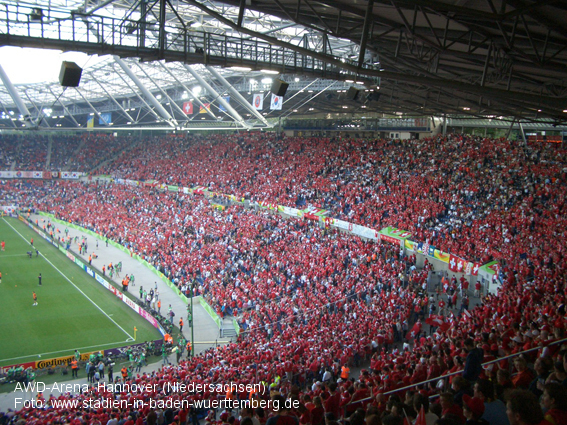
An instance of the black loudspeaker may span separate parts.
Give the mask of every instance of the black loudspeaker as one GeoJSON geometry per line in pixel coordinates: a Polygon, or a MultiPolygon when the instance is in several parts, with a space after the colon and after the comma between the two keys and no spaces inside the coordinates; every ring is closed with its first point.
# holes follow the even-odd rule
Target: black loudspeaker
{"type": "Polygon", "coordinates": [[[346,95],[347,100],[357,100],[359,96],[360,92],[360,90],[352,86],[351,86],[348,91],[346,95]]]}
{"type": "Polygon", "coordinates": [[[272,84],[271,91],[271,92],[277,96],[285,96],[287,90],[289,85],[289,83],[283,82],[285,81],[279,79],[275,79],[272,84]]]}
{"type": "Polygon", "coordinates": [[[77,64],[73,62],[63,61],[59,76],[59,80],[62,87],[78,87],[81,77],[82,73],[82,69],[77,64]]]}
{"type": "Polygon", "coordinates": [[[381,93],[373,92],[372,92],[368,94],[366,98],[369,101],[377,101],[380,99],[381,93]]]}

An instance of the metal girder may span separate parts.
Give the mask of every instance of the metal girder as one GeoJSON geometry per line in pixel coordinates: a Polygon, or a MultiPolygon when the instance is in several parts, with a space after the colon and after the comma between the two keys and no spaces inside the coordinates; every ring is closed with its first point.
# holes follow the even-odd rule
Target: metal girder
{"type": "Polygon", "coordinates": [[[158,55],[158,59],[163,59],[165,50],[166,38],[165,26],[166,18],[166,0],[159,0],[160,7],[159,12],[159,22],[158,51],[159,51],[158,55]]]}
{"type": "Polygon", "coordinates": [[[332,82],[325,88],[317,93],[313,96],[301,103],[291,108],[287,114],[283,115],[283,118],[285,118],[292,114],[294,109],[300,108],[308,103],[312,101],[319,96],[332,87],[337,82],[332,82]]]}
{"type": "MultiPolygon", "coordinates": [[[[159,62],[158,62],[165,71],[179,84],[188,92],[186,93],[192,93],[190,88],[179,80],[174,74],[173,72],[166,67],[163,63],[159,62]]],[[[196,96],[195,95],[195,99],[200,106],[214,119],[216,120],[217,118],[212,112],[209,108],[206,108],[204,103],[196,96]]]]}
{"type": "Polygon", "coordinates": [[[257,109],[252,106],[230,83],[211,66],[207,66],[207,70],[226,87],[233,97],[237,99],[243,106],[259,119],[266,125],[269,125],[267,120],[259,113],[257,109]]]}
{"type": "MultiPolygon", "coordinates": [[[[267,41],[277,46],[289,48],[291,50],[320,59],[343,69],[348,70],[356,74],[379,77],[385,79],[409,82],[440,87],[444,87],[471,93],[482,95],[487,98],[502,98],[514,100],[525,100],[527,94],[519,92],[515,92],[489,87],[481,87],[477,85],[457,81],[438,78],[423,77],[418,75],[412,75],[401,72],[400,73],[370,69],[358,69],[358,67],[345,63],[338,59],[316,52],[279,40],[273,37],[261,34],[245,28],[239,28],[229,20],[193,0],[187,1],[204,11],[206,11],[234,29],[267,41]]],[[[556,106],[561,109],[565,109],[564,101],[560,99],[543,96],[534,96],[533,104],[549,102],[548,104],[556,106]]]]}
{"type": "Polygon", "coordinates": [[[237,26],[241,27],[243,22],[244,15],[246,7],[246,0],[240,0],[240,4],[237,22],[237,26]]]}
{"type": "Polygon", "coordinates": [[[119,78],[121,79],[132,92],[143,104],[148,109],[149,113],[154,115],[158,120],[162,120],[163,119],[147,102],[140,94],[140,93],[132,88],[132,87],[124,77],[122,74],[118,73],[119,78]]]}
{"type": "Polygon", "coordinates": [[[152,104],[158,112],[161,117],[169,123],[173,127],[177,125],[177,124],[171,115],[165,110],[161,104],[153,95],[143,84],[132,71],[129,67],[122,59],[117,56],[113,56],[115,61],[129,77],[136,85],[144,95],[152,104]]]}
{"type": "Polygon", "coordinates": [[[204,88],[218,100],[232,117],[236,121],[244,127],[249,127],[245,122],[238,112],[215,91],[213,87],[209,84],[196,72],[188,65],[185,64],[184,67],[199,83],[204,88]]]}
{"type": "MultiPolygon", "coordinates": [[[[434,0],[395,0],[396,4],[410,8],[417,7],[428,8],[439,12],[450,13],[461,16],[461,15],[474,17],[487,20],[496,21],[502,18],[502,16],[498,14],[490,13],[484,11],[480,11],[466,7],[459,6],[452,4],[434,0]]],[[[389,0],[375,0],[379,3],[389,4],[389,0]]]]}
{"type": "Polygon", "coordinates": [[[136,121],[120,104],[106,89],[95,77],[91,75],[91,77],[99,86],[103,91],[118,107],[126,116],[130,121],[134,123],[136,121]]]}
{"type": "Polygon", "coordinates": [[[106,121],[106,120],[98,111],[92,104],[81,92],[77,87],[76,90],[83,99],[89,106],[93,111],[99,118],[102,121],[107,125],[111,124],[106,121]]]}
{"type": "Polygon", "coordinates": [[[11,81],[0,64],[0,78],[17,107],[24,120],[24,124],[28,127],[34,126],[35,124],[32,119],[29,111],[24,103],[21,98],[16,88],[11,81]]]}
{"type": "Polygon", "coordinates": [[[507,0],[509,4],[516,8],[522,16],[529,12],[529,16],[540,24],[554,31],[558,34],[566,38],[567,38],[567,30],[565,30],[565,27],[551,20],[547,17],[543,17],[537,10],[537,8],[543,6],[546,2],[541,0],[527,6],[523,1],[519,0],[507,0]]]}
{"type": "Polygon", "coordinates": [[[486,57],[485,65],[484,66],[480,85],[484,87],[485,85],[486,77],[488,70],[490,59],[492,52],[492,44],[490,44],[486,57]]]}
{"type": "MultiPolygon", "coordinates": [[[[36,110],[38,119],[36,125],[39,127],[44,120],[41,116],[42,112],[42,109],[37,107],[37,106],[33,100],[31,99],[26,90],[24,90],[24,94],[35,110],[36,110]]],[[[48,127],[51,127],[47,121],[45,121],[48,127]]]]}
{"type": "Polygon", "coordinates": [[[77,126],[78,127],[80,127],[80,125],[76,120],[73,115],[63,103],[60,98],[62,97],[62,93],[60,96],[56,96],[55,94],[52,90],[51,87],[48,87],[48,89],[54,97],[56,97],[56,102],[58,102],[62,107],[65,112],[74,122],[77,126]]]}
{"type": "Polygon", "coordinates": [[[322,17],[320,15],[313,7],[308,0],[304,0],[304,2],[317,18],[322,25],[330,32],[332,32],[332,30],[322,17]]]}
{"type": "Polygon", "coordinates": [[[177,108],[178,112],[184,115],[184,112],[177,104],[160,85],[155,82],[151,77],[143,68],[140,63],[136,63],[138,67],[144,74],[158,89],[169,101],[172,106],[172,107],[177,108]]]}
{"type": "Polygon", "coordinates": [[[85,15],[91,15],[98,10],[103,8],[111,4],[117,0],[107,0],[103,2],[87,11],[84,12],[85,15]]]}
{"type": "Polygon", "coordinates": [[[366,46],[369,35],[370,26],[372,21],[374,0],[368,0],[366,15],[364,22],[362,33],[362,38],[360,44],[360,50],[358,63],[358,67],[361,68],[363,63],[364,63],[364,59],[366,51],[366,46]]]}

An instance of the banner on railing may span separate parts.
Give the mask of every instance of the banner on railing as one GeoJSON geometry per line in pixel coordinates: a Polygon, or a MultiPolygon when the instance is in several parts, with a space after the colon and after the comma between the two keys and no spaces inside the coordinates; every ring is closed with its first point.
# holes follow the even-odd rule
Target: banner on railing
{"type": "Polygon", "coordinates": [[[139,183],[147,187],[154,187],[159,185],[159,182],[155,180],[147,180],[139,183]]]}
{"type": "Polygon", "coordinates": [[[278,205],[277,208],[279,212],[293,217],[302,218],[303,214],[301,210],[294,208],[281,205],[278,205]]]}
{"type": "Polygon", "coordinates": [[[466,265],[466,261],[452,254],[450,254],[450,259],[448,264],[449,266],[449,270],[456,273],[464,273],[466,265]]]}
{"type": "Polygon", "coordinates": [[[494,279],[496,278],[500,270],[500,265],[498,261],[493,261],[491,262],[486,264],[482,266],[481,266],[479,270],[483,273],[485,273],[490,276],[494,279]]]}
{"type": "Polygon", "coordinates": [[[450,254],[441,251],[426,243],[412,241],[405,239],[405,248],[408,250],[431,257],[436,259],[444,263],[448,264],[450,260],[450,254]]]}
{"type": "Polygon", "coordinates": [[[60,178],[65,179],[79,179],[84,173],[68,171],[61,171],[60,174],[60,178]]]}
{"type": "Polygon", "coordinates": [[[273,210],[277,210],[279,205],[271,203],[262,201],[261,201],[257,203],[261,208],[266,209],[273,210]]]}
{"type": "Polygon", "coordinates": [[[5,214],[8,215],[12,214],[16,212],[17,208],[15,205],[3,205],[5,206],[0,206],[0,210],[5,214]]]}
{"type": "Polygon", "coordinates": [[[0,171],[0,178],[13,178],[34,179],[50,179],[53,174],[49,171],[0,171]]]}
{"type": "Polygon", "coordinates": [[[465,275],[474,275],[474,276],[478,275],[478,271],[480,267],[480,265],[479,263],[467,262],[465,269],[465,275]]]}
{"type": "Polygon", "coordinates": [[[399,245],[403,247],[405,246],[405,240],[411,236],[410,232],[393,227],[389,226],[389,227],[384,228],[379,231],[380,239],[384,241],[399,245]]]}
{"type": "Polygon", "coordinates": [[[328,212],[328,211],[317,207],[311,206],[309,206],[309,207],[303,210],[304,216],[307,219],[315,221],[318,221],[320,217],[324,218],[328,212]]]}

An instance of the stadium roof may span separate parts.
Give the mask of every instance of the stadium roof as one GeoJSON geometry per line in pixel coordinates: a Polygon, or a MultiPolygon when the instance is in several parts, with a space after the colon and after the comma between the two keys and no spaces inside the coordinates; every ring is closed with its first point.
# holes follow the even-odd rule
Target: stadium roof
{"type": "MultiPolygon", "coordinates": [[[[567,120],[567,33],[567,3],[558,1],[498,0],[390,0],[303,0],[149,1],[107,0],[103,1],[43,0],[23,2],[8,0],[0,7],[0,45],[48,48],[109,56],[84,71],[80,87],[63,91],[58,82],[17,86],[35,122],[50,123],[41,117],[43,109],[60,111],[84,126],[81,115],[112,111],[120,123],[191,125],[200,120],[226,126],[245,127],[272,125],[282,116],[338,112],[400,112],[414,116],[467,115],[472,117],[505,116],[526,122],[544,119],[560,124],[567,120]],[[279,78],[291,83],[282,111],[267,109],[260,117],[243,104],[251,102],[252,93],[263,91],[269,107],[269,83],[260,80],[271,77],[266,71],[279,72],[279,78]],[[212,103],[211,113],[186,116],[180,108],[195,86],[204,86],[198,77],[204,77],[212,90],[204,89],[202,103],[212,103]],[[244,96],[246,103],[231,94],[232,111],[218,110],[219,98],[231,92],[218,73],[244,96]],[[156,97],[166,114],[135,85],[125,66],[132,71],[143,86],[156,97]],[[353,84],[361,90],[358,101],[348,101],[346,89],[353,84]]],[[[15,106],[8,90],[0,85],[0,114],[15,106]]]]}

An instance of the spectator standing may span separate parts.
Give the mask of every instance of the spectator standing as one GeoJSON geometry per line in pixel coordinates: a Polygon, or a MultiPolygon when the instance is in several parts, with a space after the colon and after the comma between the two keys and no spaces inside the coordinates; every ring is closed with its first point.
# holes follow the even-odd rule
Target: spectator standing
{"type": "Polygon", "coordinates": [[[482,371],[482,361],[484,355],[482,349],[474,346],[474,342],[471,338],[467,338],[464,343],[464,348],[467,353],[463,374],[463,378],[467,379],[470,382],[475,382],[479,377],[482,371]]]}

